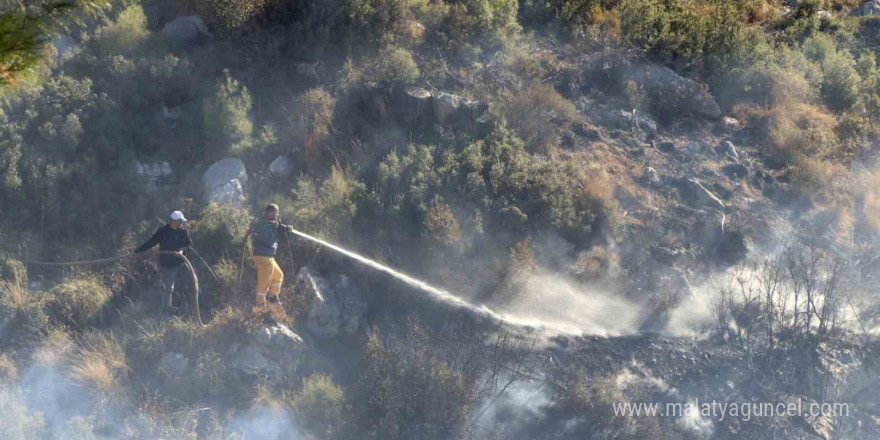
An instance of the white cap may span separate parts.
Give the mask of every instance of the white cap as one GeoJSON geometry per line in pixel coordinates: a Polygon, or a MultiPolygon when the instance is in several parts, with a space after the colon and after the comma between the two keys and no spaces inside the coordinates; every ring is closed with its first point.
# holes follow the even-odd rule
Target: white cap
{"type": "Polygon", "coordinates": [[[187,221],[182,212],[180,211],[175,211],[171,213],[170,218],[172,220],[178,220],[183,222],[187,221]]]}

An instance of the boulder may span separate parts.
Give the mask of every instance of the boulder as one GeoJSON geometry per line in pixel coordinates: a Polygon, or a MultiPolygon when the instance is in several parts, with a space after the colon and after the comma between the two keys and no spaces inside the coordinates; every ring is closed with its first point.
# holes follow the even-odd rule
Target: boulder
{"type": "Polygon", "coordinates": [[[228,365],[233,372],[247,380],[258,382],[280,383],[284,377],[290,377],[297,374],[304,359],[306,346],[303,340],[298,335],[282,324],[275,324],[262,328],[249,336],[248,340],[244,344],[232,344],[227,354],[228,365]]]}
{"type": "Polygon", "coordinates": [[[641,112],[631,112],[621,109],[606,111],[604,119],[606,125],[615,128],[628,130],[639,129],[650,135],[656,135],[658,130],[657,123],[646,115],[641,112]]]}
{"type": "Polygon", "coordinates": [[[286,177],[290,175],[292,171],[292,163],[288,157],[284,156],[279,156],[270,163],[269,168],[269,172],[277,176],[286,177]]]}
{"type": "Polygon", "coordinates": [[[457,122],[459,114],[459,106],[463,103],[463,99],[459,96],[443,92],[439,92],[435,94],[434,93],[432,102],[433,104],[434,115],[437,123],[441,125],[450,125],[457,122]]]}
{"type": "Polygon", "coordinates": [[[172,107],[170,108],[164,105],[163,105],[159,112],[158,117],[168,128],[172,129],[176,128],[180,119],[181,115],[181,111],[179,107],[172,107]]]}
{"type": "Polygon", "coordinates": [[[738,130],[741,126],[740,122],[736,119],[731,117],[723,117],[722,121],[724,128],[730,131],[738,130]]]}
{"type": "Polygon", "coordinates": [[[683,185],[691,199],[696,201],[704,205],[717,209],[724,210],[726,206],[723,201],[709,190],[693,177],[692,177],[682,179],[683,185]]]}
{"type": "Polygon", "coordinates": [[[329,339],[347,336],[356,333],[364,322],[364,316],[367,310],[367,306],[358,287],[353,284],[347,276],[341,274],[329,281],[311,273],[308,267],[303,267],[297,275],[296,284],[296,294],[304,297],[309,305],[306,317],[306,327],[311,334],[320,339],[329,339]]]}
{"type": "Polygon", "coordinates": [[[870,0],[866,2],[861,6],[853,11],[853,15],[860,16],[869,16],[880,15],[880,0],[870,0]]]}
{"type": "Polygon", "coordinates": [[[135,170],[137,174],[146,178],[147,182],[147,189],[152,192],[158,190],[162,179],[172,174],[172,170],[170,165],[167,161],[151,163],[143,163],[135,161],[135,170]]]}
{"type": "Polygon", "coordinates": [[[208,203],[229,204],[244,206],[246,201],[244,186],[249,179],[244,164],[241,159],[235,158],[227,158],[214,163],[208,168],[203,176],[203,181],[205,194],[205,198],[208,203]]]}
{"type": "Polygon", "coordinates": [[[432,95],[430,91],[422,88],[408,88],[402,94],[399,107],[400,120],[405,123],[416,123],[429,125],[433,123],[432,113],[433,109],[432,95]]]}
{"type": "Polygon", "coordinates": [[[164,25],[162,33],[171,39],[179,43],[186,44],[190,44],[195,43],[203,39],[208,39],[213,38],[213,36],[199,15],[189,15],[187,16],[179,16],[164,25]]]}
{"type": "Polygon", "coordinates": [[[694,156],[699,155],[703,150],[702,144],[698,142],[693,141],[686,144],[685,150],[689,155],[694,156]]]}
{"type": "Polygon", "coordinates": [[[661,181],[659,175],[655,169],[649,166],[644,169],[641,181],[647,186],[652,187],[656,187],[660,185],[661,181]]]}
{"type": "Polygon", "coordinates": [[[733,143],[729,141],[724,141],[720,147],[720,152],[724,155],[736,159],[738,158],[738,154],[736,149],[733,143]]]}
{"type": "Polygon", "coordinates": [[[683,77],[667,67],[661,65],[647,63],[649,64],[631,64],[624,69],[623,80],[625,85],[627,81],[633,81],[641,86],[655,111],[659,110],[671,115],[689,114],[714,119],[721,118],[721,109],[705,85],[683,77]]]}

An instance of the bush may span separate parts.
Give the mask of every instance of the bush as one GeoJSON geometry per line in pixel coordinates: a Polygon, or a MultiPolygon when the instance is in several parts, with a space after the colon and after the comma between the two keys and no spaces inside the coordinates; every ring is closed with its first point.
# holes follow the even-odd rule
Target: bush
{"type": "Polygon", "coordinates": [[[792,103],[775,107],[770,114],[770,137],[773,142],[773,148],[770,152],[775,159],[782,163],[789,163],[801,156],[812,157],[828,157],[837,151],[837,141],[834,133],[836,122],[834,117],[817,107],[808,104],[792,103]]]}
{"type": "Polygon", "coordinates": [[[502,104],[502,111],[510,127],[516,130],[531,151],[546,152],[558,145],[562,131],[570,129],[575,122],[580,121],[582,117],[574,105],[549,85],[535,85],[530,87],[523,93],[518,93],[508,97],[502,104]]]}
{"type": "Polygon", "coordinates": [[[209,147],[208,151],[213,152],[213,157],[220,157],[231,151],[238,154],[249,149],[252,143],[253,124],[250,118],[252,99],[247,87],[232,77],[228,70],[224,70],[224,77],[220,79],[216,86],[216,90],[212,97],[205,100],[204,111],[205,137],[209,147]]]}
{"type": "Polygon", "coordinates": [[[856,68],[856,63],[850,53],[844,50],[839,50],[829,35],[819,34],[804,41],[803,50],[807,57],[821,66],[823,73],[823,79],[821,85],[821,93],[826,103],[833,109],[839,111],[845,111],[857,103],[859,99],[861,88],[861,78],[856,68]]]}
{"type": "Polygon", "coordinates": [[[69,278],[51,289],[52,300],[51,307],[53,318],[65,324],[78,328],[82,328],[94,323],[99,317],[102,311],[112,298],[112,292],[104,284],[99,276],[91,274],[86,274],[77,277],[69,278]]]}
{"type": "Polygon", "coordinates": [[[228,205],[210,204],[203,209],[198,220],[192,221],[189,226],[194,245],[199,251],[202,256],[210,261],[218,261],[225,256],[233,261],[239,261],[243,240],[249,229],[252,220],[250,215],[246,209],[228,205]]]}
{"type": "Polygon", "coordinates": [[[142,43],[146,41],[149,36],[149,32],[147,26],[146,16],[141,5],[133,5],[125,8],[119,15],[114,22],[104,27],[99,30],[99,43],[106,52],[114,54],[129,54],[137,50],[142,43]]]}
{"type": "Polygon", "coordinates": [[[310,89],[299,98],[294,115],[291,119],[292,133],[297,145],[301,144],[305,149],[307,165],[307,169],[313,173],[317,172],[322,164],[322,160],[325,156],[325,146],[331,135],[333,116],[336,102],[332,95],[323,88],[318,87],[310,89]]]}
{"type": "Polygon", "coordinates": [[[342,389],[334,383],[332,377],[320,373],[316,373],[302,379],[302,389],[293,397],[293,407],[302,427],[309,432],[321,438],[339,438],[344,426],[345,397],[342,389]]]}
{"type": "Polygon", "coordinates": [[[425,226],[430,241],[441,249],[449,249],[455,251],[463,251],[462,233],[461,228],[451,208],[438,197],[433,200],[425,218],[425,226]]]}
{"type": "Polygon", "coordinates": [[[354,429],[362,439],[434,439],[455,437],[464,425],[468,408],[472,403],[473,384],[464,372],[453,367],[437,350],[433,350],[425,338],[394,338],[386,340],[374,330],[368,341],[364,361],[364,368],[354,390],[352,414],[354,429]]]}
{"type": "Polygon", "coordinates": [[[376,81],[380,83],[389,84],[397,83],[406,84],[414,83],[420,75],[420,70],[411,52],[403,48],[397,47],[391,47],[383,50],[379,55],[379,63],[376,74],[376,81]]]}
{"type": "Polygon", "coordinates": [[[357,200],[365,190],[365,185],[350,173],[334,166],[331,170],[330,176],[317,187],[315,181],[306,177],[300,177],[290,202],[280,204],[284,218],[289,218],[297,228],[310,234],[330,239],[335,239],[346,236],[351,233],[352,222],[356,216],[358,211],[357,200]]]}

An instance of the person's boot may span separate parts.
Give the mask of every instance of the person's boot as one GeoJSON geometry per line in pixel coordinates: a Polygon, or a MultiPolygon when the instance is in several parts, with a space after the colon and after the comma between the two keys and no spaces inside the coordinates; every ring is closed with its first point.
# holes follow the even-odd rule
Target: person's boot
{"type": "Polygon", "coordinates": [[[275,295],[277,296],[272,296],[267,298],[268,303],[271,304],[281,305],[280,297],[279,295],[275,295]]]}

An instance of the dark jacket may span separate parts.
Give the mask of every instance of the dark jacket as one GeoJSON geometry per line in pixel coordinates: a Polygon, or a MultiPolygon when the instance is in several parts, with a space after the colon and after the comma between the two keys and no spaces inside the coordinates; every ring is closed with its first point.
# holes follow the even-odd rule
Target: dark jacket
{"type": "MultiPolygon", "coordinates": [[[[187,231],[182,227],[175,230],[170,225],[166,224],[158,229],[149,240],[134,251],[136,253],[146,252],[158,244],[160,251],[176,252],[191,246],[192,242],[187,231]]],[[[160,266],[165,267],[176,267],[183,263],[183,260],[173,255],[160,254],[159,259],[160,266]]]]}
{"type": "Polygon", "coordinates": [[[262,221],[254,227],[252,234],[252,243],[254,255],[272,257],[276,255],[278,243],[278,237],[283,233],[285,233],[292,227],[278,222],[276,224],[266,221],[262,221]]]}

